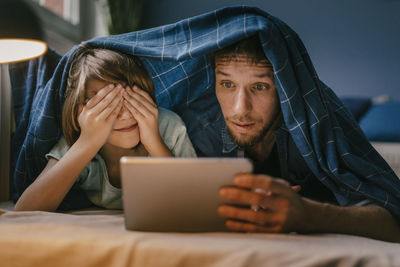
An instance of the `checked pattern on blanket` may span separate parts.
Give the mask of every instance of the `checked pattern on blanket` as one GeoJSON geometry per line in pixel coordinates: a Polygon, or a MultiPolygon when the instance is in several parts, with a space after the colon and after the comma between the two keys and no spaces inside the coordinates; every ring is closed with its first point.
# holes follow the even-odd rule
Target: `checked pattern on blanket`
{"type": "MultiPolygon", "coordinates": [[[[334,193],[339,203],[344,206],[351,201],[367,198],[384,206],[400,218],[400,181],[386,163],[366,139],[353,117],[331,90],[319,80],[305,47],[295,32],[282,21],[257,8],[239,6],[226,8],[183,20],[176,23],[146,30],[119,35],[93,39],[85,42],[92,45],[139,56],[152,76],[156,87],[158,105],[175,110],[182,117],[188,126],[189,135],[200,125],[204,125],[217,116],[221,116],[214,93],[214,80],[212,70],[207,57],[209,53],[257,33],[266,55],[274,67],[274,75],[285,123],[297,147],[315,176],[334,193]]],[[[17,199],[23,191],[37,176],[46,164],[44,156],[57,141],[61,134],[61,110],[71,54],[78,48],[74,48],[61,58],[52,52],[37,60],[33,60],[28,64],[17,64],[12,66],[12,81],[17,127],[13,145],[13,198],[17,199]]]]}

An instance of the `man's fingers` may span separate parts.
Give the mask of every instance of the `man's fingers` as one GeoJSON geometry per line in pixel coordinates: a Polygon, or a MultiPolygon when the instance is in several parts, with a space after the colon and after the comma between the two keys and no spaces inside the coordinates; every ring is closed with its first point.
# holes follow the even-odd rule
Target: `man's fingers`
{"type": "Polygon", "coordinates": [[[234,187],[222,187],[219,192],[221,198],[225,200],[233,202],[237,204],[247,205],[252,206],[259,206],[264,209],[272,211],[282,211],[287,209],[288,203],[287,199],[281,196],[269,195],[248,190],[234,187]]]}
{"type": "Polygon", "coordinates": [[[290,195],[288,194],[294,193],[288,182],[282,179],[275,178],[267,175],[260,175],[248,174],[244,174],[236,174],[234,180],[234,184],[239,187],[251,189],[257,189],[263,191],[267,194],[290,195]]]}
{"type": "Polygon", "coordinates": [[[302,187],[300,185],[296,185],[291,187],[293,191],[297,192],[301,191],[302,187]]]}
{"type": "Polygon", "coordinates": [[[236,207],[229,205],[222,205],[218,207],[218,213],[223,217],[238,220],[246,221],[261,225],[268,226],[280,224],[284,221],[285,217],[282,213],[276,212],[269,212],[265,210],[261,210],[257,211],[250,209],[236,207]]]}
{"type": "Polygon", "coordinates": [[[227,228],[234,231],[247,232],[254,232],[273,233],[277,233],[283,231],[280,229],[282,229],[281,225],[268,226],[264,226],[256,224],[231,220],[227,220],[225,224],[227,228]]]}

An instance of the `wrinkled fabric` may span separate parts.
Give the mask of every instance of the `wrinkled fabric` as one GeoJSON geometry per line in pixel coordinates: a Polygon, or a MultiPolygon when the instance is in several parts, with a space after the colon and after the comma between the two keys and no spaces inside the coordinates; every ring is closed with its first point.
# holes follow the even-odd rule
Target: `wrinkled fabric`
{"type": "MultiPolygon", "coordinates": [[[[345,205],[362,196],[386,207],[400,219],[400,181],[384,160],[373,148],[365,137],[353,117],[336,96],[318,77],[305,47],[295,32],[283,22],[263,11],[252,7],[241,6],[221,9],[175,23],[146,30],[113,36],[97,38],[86,42],[92,45],[139,56],[152,76],[156,87],[157,100],[159,105],[173,110],[181,116],[187,125],[189,136],[195,135],[198,130],[209,126],[222,115],[215,96],[213,73],[207,57],[209,53],[255,34],[258,35],[266,55],[273,65],[276,85],[286,128],[310,170],[324,185],[332,191],[340,204],[345,205]]],[[[71,55],[78,48],[75,47],[60,59],[50,53],[38,60],[32,60],[28,66],[15,65],[11,68],[13,92],[18,127],[13,146],[13,196],[16,200],[22,192],[37,176],[46,164],[44,156],[61,136],[61,111],[71,55]],[[26,104],[21,103],[20,99],[28,99],[26,104]],[[57,67],[53,64],[58,59],[57,67]]],[[[216,132],[215,140],[203,142],[222,146],[219,133],[220,129],[208,129],[216,132]]],[[[194,142],[195,147],[201,147],[194,142]]]]}
{"type": "Polygon", "coordinates": [[[184,266],[197,267],[210,266],[214,267],[285,266],[295,267],[328,266],[352,267],[357,266],[400,266],[399,244],[387,242],[351,235],[325,234],[304,235],[294,234],[250,233],[245,234],[231,233],[168,233],[129,231],[125,229],[123,211],[107,210],[95,210],[77,211],[69,214],[61,213],[33,211],[19,212],[0,210],[0,258],[2,266],[81,267],[108,267],[112,266],[139,267],[145,266],[180,267],[184,266]]]}

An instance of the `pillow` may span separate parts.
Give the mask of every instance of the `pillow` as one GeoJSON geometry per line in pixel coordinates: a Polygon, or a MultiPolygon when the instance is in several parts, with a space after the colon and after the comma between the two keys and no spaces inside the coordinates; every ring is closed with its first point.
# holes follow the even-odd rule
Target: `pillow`
{"type": "Polygon", "coordinates": [[[357,121],[361,120],[360,119],[366,112],[370,107],[373,101],[369,98],[355,97],[340,97],[341,100],[345,106],[353,115],[356,120],[357,121]]]}
{"type": "Polygon", "coordinates": [[[394,142],[400,142],[400,102],[395,101],[381,104],[374,104],[366,113],[361,119],[359,123],[361,128],[364,132],[368,139],[373,141],[394,142]]]}

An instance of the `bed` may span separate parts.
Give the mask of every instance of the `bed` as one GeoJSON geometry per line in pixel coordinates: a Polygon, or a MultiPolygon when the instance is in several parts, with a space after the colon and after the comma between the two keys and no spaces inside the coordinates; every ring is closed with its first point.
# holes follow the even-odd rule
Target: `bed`
{"type": "MultiPolygon", "coordinates": [[[[209,233],[172,233],[138,232],[125,230],[123,212],[116,210],[82,210],[66,213],[42,212],[13,212],[13,202],[0,202],[0,258],[1,266],[168,266],[400,266],[400,244],[385,242],[356,236],[333,234],[314,234],[310,235],[290,234],[209,233]]],[[[386,160],[399,177],[400,175],[400,143],[393,139],[370,137],[376,140],[371,143],[386,160]]],[[[367,128],[370,105],[358,118],[361,126],[367,135],[372,135],[367,128]]]]}
{"type": "MultiPolygon", "coordinates": [[[[40,212],[14,212],[12,202],[1,202],[0,207],[0,266],[7,266],[176,266],[400,266],[400,244],[385,242],[356,236],[333,234],[314,234],[310,235],[290,234],[209,233],[172,233],[138,232],[125,230],[123,212],[115,210],[80,210],[68,213],[40,212]]],[[[355,104],[354,100],[344,102],[353,113],[368,137],[373,140],[372,145],[382,155],[398,176],[400,176],[400,141],[391,135],[396,124],[382,125],[386,120],[377,116],[375,106],[368,102],[367,108],[355,104]],[[374,129],[381,129],[376,133],[372,133],[374,129]],[[388,133],[382,135],[387,129],[388,133]],[[360,106],[363,110],[360,114],[360,106]]],[[[386,106],[378,105],[378,111],[386,106]]],[[[380,114],[386,118],[388,114],[380,114]]]]}
{"type": "MultiPolygon", "coordinates": [[[[80,210],[68,213],[35,212],[13,212],[13,203],[8,202],[0,204],[0,266],[154,266],[400,266],[400,244],[385,242],[351,235],[323,234],[302,235],[293,233],[287,234],[210,233],[172,233],[138,232],[125,230],[123,212],[113,210],[80,210]]],[[[400,144],[400,140],[392,140],[392,145],[388,144],[389,140],[376,138],[374,145],[384,157],[389,149],[395,153],[393,164],[388,160],[389,165],[399,173],[397,168],[400,164],[397,160],[400,150],[394,147],[400,144]]],[[[371,106],[370,102],[357,119],[362,122],[371,106]]],[[[57,98],[57,90],[48,90],[56,96],[47,95],[49,99],[57,98]]],[[[386,129],[387,126],[379,127],[372,125],[371,129],[386,129]]],[[[374,123],[385,121],[380,119],[371,119],[374,123]]],[[[43,111],[37,108],[37,115],[43,111]]],[[[370,125],[364,121],[364,127],[370,125]]],[[[47,134],[47,130],[43,129],[43,134],[47,134]]],[[[399,112],[391,114],[396,116],[399,112]]],[[[22,96],[18,101],[23,101],[22,96]]],[[[180,79],[168,79],[174,81],[180,79]]]]}
{"type": "MultiPolygon", "coordinates": [[[[385,242],[351,235],[325,234],[302,235],[298,234],[200,233],[172,233],[138,232],[125,230],[123,212],[116,210],[82,210],[66,213],[42,212],[14,212],[12,202],[1,202],[0,207],[0,258],[1,266],[195,266],[400,266],[400,244],[385,242]]],[[[389,142],[376,137],[372,144],[385,159],[395,172],[400,176],[400,142],[394,141],[389,142]]],[[[362,120],[368,113],[360,117],[360,124],[369,135],[362,120]]]]}
{"type": "MultiPolygon", "coordinates": [[[[163,233],[125,231],[123,212],[115,210],[83,210],[67,213],[41,212],[13,212],[13,202],[0,202],[0,266],[150,266],[400,266],[400,244],[385,242],[351,235],[323,234],[304,235],[292,234],[205,233],[163,233]]],[[[400,142],[373,141],[372,144],[385,159],[395,172],[400,176],[400,142]]]]}
{"type": "Polygon", "coordinates": [[[332,234],[301,235],[297,234],[258,234],[236,233],[169,233],[137,232],[125,230],[123,214],[119,211],[92,210],[78,211],[70,213],[32,212],[15,212],[2,208],[0,212],[0,258],[1,266],[122,266],[311,266],[400,266],[400,244],[385,242],[356,236],[332,234]]]}

